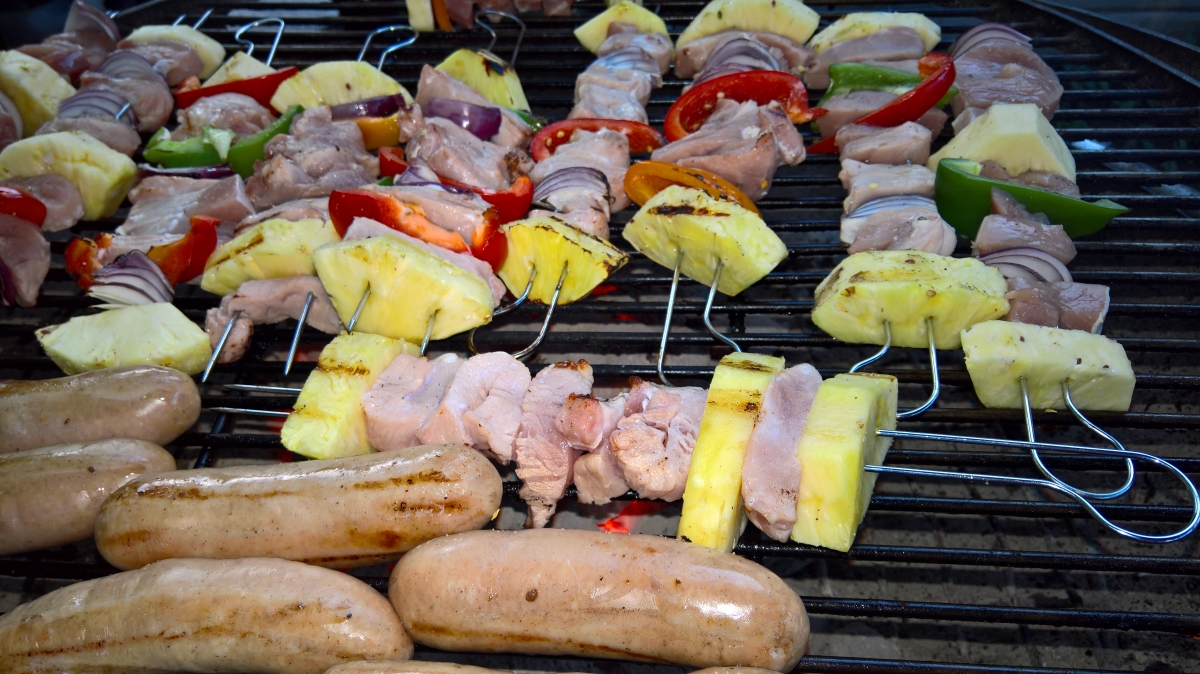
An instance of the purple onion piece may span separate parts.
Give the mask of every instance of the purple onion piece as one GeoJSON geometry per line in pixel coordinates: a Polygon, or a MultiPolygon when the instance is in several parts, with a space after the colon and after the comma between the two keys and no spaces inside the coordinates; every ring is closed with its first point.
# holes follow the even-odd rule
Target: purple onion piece
{"type": "Polygon", "coordinates": [[[642,49],[635,47],[624,47],[610,52],[598,58],[593,64],[617,70],[626,69],[645,71],[656,76],[661,76],[661,71],[657,61],[642,49]]]}
{"type": "Polygon", "coordinates": [[[440,182],[431,181],[420,175],[415,166],[409,166],[405,171],[393,177],[393,185],[398,186],[421,187],[430,187],[439,189],[449,193],[458,194],[469,194],[473,192],[470,189],[444,184],[440,182]]]}
{"type": "Polygon", "coordinates": [[[16,297],[16,288],[13,276],[10,269],[2,259],[0,259],[0,306],[14,306],[17,304],[16,297]]]}
{"type": "Polygon", "coordinates": [[[1047,281],[1041,276],[1031,268],[1020,264],[1008,262],[1000,262],[988,265],[997,269],[1007,279],[1019,278],[1031,284],[1047,281]]]}
{"type": "Polygon", "coordinates": [[[62,101],[59,106],[58,117],[71,118],[97,116],[107,116],[116,118],[119,113],[121,120],[136,128],[137,120],[132,107],[124,97],[115,92],[104,90],[86,90],[78,93],[62,101]]]}
{"type": "Polygon", "coordinates": [[[746,38],[734,38],[721,45],[709,58],[705,66],[705,70],[718,67],[734,58],[748,56],[767,65],[769,70],[784,70],[783,66],[765,46],[754,40],[746,38]]]}
{"type": "Polygon", "coordinates": [[[345,119],[352,119],[362,117],[386,117],[396,113],[402,109],[407,109],[406,102],[402,94],[389,95],[371,98],[333,106],[331,108],[332,119],[336,120],[345,119]]]}
{"type": "Polygon", "coordinates": [[[552,210],[556,210],[547,200],[561,190],[578,188],[591,190],[606,196],[610,195],[610,189],[606,174],[596,169],[588,167],[568,167],[552,173],[539,183],[535,189],[533,197],[534,202],[552,210]]]}
{"type": "Polygon", "coordinates": [[[136,250],[118,256],[112,263],[93,273],[92,277],[96,284],[88,292],[89,296],[120,304],[143,304],[172,301],[173,295],[173,288],[161,269],[143,252],[136,250]]]}
{"type": "Polygon", "coordinates": [[[843,217],[852,218],[864,217],[881,211],[911,207],[925,208],[936,212],[936,203],[932,199],[916,195],[895,195],[869,201],[861,205],[853,212],[843,217]]]}
{"type": "Polygon", "coordinates": [[[992,252],[979,258],[984,264],[993,265],[999,263],[1005,263],[1014,264],[1029,268],[1045,280],[1049,282],[1072,282],[1072,277],[1066,266],[1059,260],[1053,256],[1039,249],[1028,247],[1017,247],[992,252]]]}
{"type": "Polygon", "coordinates": [[[221,179],[231,177],[237,174],[229,164],[223,164],[205,167],[169,168],[163,168],[143,163],[137,166],[142,177],[152,175],[178,177],[183,177],[199,179],[221,179]]]}
{"type": "Polygon", "coordinates": [[[433,98],[426,103],[423,109],[424,114],[428,117],[440,117],[448,120],[462,127],[477,137],[486,140],[491,138],[499,131],[501,124],[501,113],[499,109],[494,107],[485,107],[458,100],[442,98],[433,98]]]}
{"type": "Polygon", "coordinates": [[[89,30],[103,33],[115,42],[122,40],[120,30],[113,20],[97,7],[83,0],[74,0],[70,9],[65,23],[63,32],[68,33],[72,32],[89,30]]]}
{"type": "Polygon", "coordinates": [[[168,86],[162,74],[155,70],[153,66],[146,58],[131,50],[120,49],[111,53],[100,66],[97,71],[114,78],[147,80],[162,82],[163,86],[168,86]]]}
{"type": "Polygon", "coordinates": [[[20,113],[15,104],[8,96],[0,92],[0,114],[6,114],[11,117],[14,123],[16,135],[19,140],[23,135],[23,122],[20,113]]]}
{"type": "Polygon", "coordinates": [[[1032,45],[1031,39],[1027,36],[1006,25],[992,22],[988,22],[976,26],[961,34],[957,40],[952,44],[949,53],[952,58],[956,58],[967,51],[976,44],[986,39],[999,38],[1007,39],[1027,47],[1032,45]]]}

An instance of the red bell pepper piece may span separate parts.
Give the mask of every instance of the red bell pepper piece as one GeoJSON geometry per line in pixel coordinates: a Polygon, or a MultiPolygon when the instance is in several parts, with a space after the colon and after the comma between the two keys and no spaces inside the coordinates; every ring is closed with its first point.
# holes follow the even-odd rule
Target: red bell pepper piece
{"type": "Polygon", "coordinates": [[[267,75],[189,89],[180,88],[176,90],[175,97],[178,108],[183,109],[189,107],[201,98],[226,93],[236,93],[245,95],[254,99],[261,105],[270,109],[270,101],[280,84],[298,73],[299,69],[293,65],[267,75]]]}
{"type": "MultiPolygon", "coordinates": [[[[955,67],[952,59],[942,54],[930,53],[921,59],[918,65],[922,74],[930,73],[918,86],[894,99],[886,105],[856,120],[855,124],[883,127],[894,127],[910,121],[916,121],[942,99],[954,83],[956,75],[955,67]]],[[[835,134],[816,143],[808,148],[808,154],[832,154],[838,152],[835,134]]]]}
{"type": "Polygon", "coordinates": [[[477,194],[486,202],[494,206],[498,216],[499,224],[504,224],[524,218],[528,214],[532,201],[534,186],[529,176],[521,176],[508,189],[501,191],[495,191],[441,177],[438,178],[443,184],[464,189],[469,189],[477,194]]]}
{"type": "Polygon", "coordinates": [[[418,205],[404,202],[393,196],[383,193],[357,189],[353,190],[335,190],[330,196],[329,204],[330,218],[337,232],[343,236],[356,217],[365,217],[431,244],[457,252],[469,252],[469,247],[458,234],[442,228],[429,220],[418,205]]]}
{"type": "Polygon", "coordinates": [[[381,147],[378,152],[379,157],[380,173],[382,177],[392,177],[400,174],[407,170],[408,166],[403,148],[395,147],[381,147]]]}
{"type": "Polygon", "coordinates": [[[577,118],[556,122],[545,127],[532,138],[530,151],[533,159],[540,162],[552,155],[558,146],[569,142],[575,130],[596,131],[607,129],[623,133],[629,140],[631,153],[646,153],[666,144],[666,139],[656,129],[636,121],[583,118],[577,118]]]}
{"type": "Polygon", "coordinates": [[[42,226],[47,214],[46,206],[38,199],[24,189],[11,185],[0,185],[0,214],[9,215],[26,221],[38,227],[42,226]]]}
{"type": "Polygon", "coordinates": [[[216,229],[220,221],[216,218],[201,215],[190,217],[191,228],[188,233],[180,239],[171,243],[152,247],[147,254],[162,270],[170,283],[175,284],[187,282],[199,276],[204,272],[206,261],[215,249],[217,244],[216,229]]]}
{"type": "Polygon", "coordinates": [[[670,108],[664,122],[664,129],[667,140],[675,141],[697,130],[710,115],[715,103],[722,98],[739,102],[754,101],[762,106],[777,101],[793,123],[797,124],[813,120],[827,112],[822,108],[809,108],[807,89],[799,77],[785,72],[764,70],[730,74],[709,80],[694,86],[681,96],[670,108]]]}
{"type": "MultiPolygon", "coordinates": [[[[475,257],[489,264],[494,272],[498,272],[507,257],[508,247],[506,235],[501,230],[501,222],[495,217],[489,217],[485,214],[485,224],[473,231],[471,252],[475,257]]],[[[488,214],[493,214],[496,209],[489,209],[488,214]]]]}
{"type": "Polygon", "coordinates": [[[67,246],[64,253],[66,270],[74,277],[78,285],[85,290],[94,285],[91,274],[105,266],[99,261],[100,252],[111,245],[113,235],[106,233],[102,233],[94,240],[84,237],[74,237],[67,246]]]}

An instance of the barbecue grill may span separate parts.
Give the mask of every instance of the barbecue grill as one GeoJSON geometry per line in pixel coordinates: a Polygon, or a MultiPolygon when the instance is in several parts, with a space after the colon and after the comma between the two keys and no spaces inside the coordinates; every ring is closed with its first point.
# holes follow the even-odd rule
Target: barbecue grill
{"type": "MultiPolygon", "coordinates": [[[[798,667],[805,672],[979,672],[1015,674],[1067,671],[1200,671],[1196,656],[1200,627],[1200,536],[1155,547],[1126,541],[1095,522],[1074,502],[1031,488],[883,476],[853,549],[848,554],[772,541],[749,526],[734,551],[775,569],[802,595],[813,622],[811,653],[798,667]]],[[[1200,446],[1188,435],[1200,429],[1200,251],[1200,185],[1200,83],[1148,54],[1052,8],[1028,1],[969,0],[813,3],[824,24],[849,11],[886,9],[921,12],[943,26],[943,51],[961,31],[981,21],[1002,21],[1033,37],[1034,50],[1057,72],[1066,90],[1053,124],[1074,150],[1080,187],[1088,198],[1108,197],[1134,209],[1101,232],[1076,242],[1075,280],[1111,286],[1113,302],[1104,332],[1126,348],[1139,378],[1130,413],[1091,413],[1092,419],[1132,448],[1170,458],[1185,472],[1200,478],[1200,446]]],[[[719,297],[711,310],[718,328],[746,349],[786,356],[788,363],[811,362],[826,376],[845,371],[877,348],[844,344],[827,337],[809,321],[813,290],[843,255],[837,235],[842,197],[836,158],[821,156],[780,170],[770,193],[760,204],[765,220],[788,244],[789,256],[774,272],[737,298],[719,297]]],[[[585,301],[559,307],[531,367],[575,357],[593,363],[599,393],[615,392],[631,375],[653,380],[671,273],[632,251],[630,263],[585,301]]],[[[405,3],[338,0],[304,2],[150,1],[118,16],[122,29],[173,21],[183,11],[189,24],[212,6],[203,30],[234,50],[236,28],[260,17],[282,17],[288,24],[275,56],[275,67],[355,58],[368,32],[405,21],[405,3]]],[[[605,8],[601,0],[579,0],[570,19],[528,15],[517,67],[535,114],[564,119],[571,107],[575,78],[594,58],[574,40],[572,29],[605,8]]],[[[294,323],[256,327],[253,349],[242,363],[216,367],[203,395],[204,406],[288,410],[294,396],[239,392],[221,384],[302,385],[326,337],[307,330],[289,377],[281,375],[294,323]]],[[[36,309],[0,309],[0,378],[43,378],[61,375],[35,342],[32,330],[85,312],[88,303],[62,268],[67,231],[54,240],[55,262],[36,309]]],[[[294,459],[281,447],[277,420],[209,412],[170,448],[184,466],[294,459]]],[[[942,393],[936,406],[901,428],[1024,440],[1022,412],[984,409],[975,397],[959,351],[939,353],[942,393]]],[[[114,573],[89,543],[0,559],[3,609],[73,581],[114,573]]],[[[707,288],[684,279],[676,300],[664,371],[676,385],[705,385],[725,348],[701,322],[707,288]]],[[[1131,494],[1098,509],[1112,518],[1144,529],[1175,530],[1192,516],[1187,498],[1176,479],[1143,465],[1131,494]]],[[[888,464],[1035,477],[1031,458],[1017,451],[901,440],[888,455],[888,464]]],[[[560,658],[442,653],[420,648],[417,656],[508,669],[675,674],[680,668],[560,658]]],[[[487,31],[426,34],[392,55],[383,68],[414,91],[419,69],[462,47],[488,47],[487,31]]],[[[534,341],[546,308],[528,303],[475,333],[479,350],[518,350],[534,341]]],[[[894,349],[871,369],[898,376],[902,408],[916,407],[930,395],[928,355],[918,349],[894,349]]],[[[1123,464],[1113,459],[1061,455],[1046,459],[1051,468],[1081,488],[1114,488],[1123,478],[1123,464]]],[[[1067,413],[1036,413],[1040,440],[1079,444],[1100,442],[1067,413]]],[[[676,37],[703,5],[702,0],[647,0],[676,37]]],[[[619,509],[581,506],[567,493],[556,526],[589,526],[619,509]]],[[[191,286],[181,289],[175,303],[198,323],[216,300],[191,286]]],[[[683,84],[671,76],[649,101],[650,124],[659,124],[683,84]]],[[[508,482],[501,528],[524,519],[516,482],[508,482]]],[[[672,533],[678,503],[641,523],[647,532],[672,533]]],[[[517,27],[501,21],[494,51],[507,58],[517,42],[517,27]]],[[[467,351],[466,335],[431,344],[430,353],[467,351]]],[[[373,567],[354,572],[381,590],[386,588],[386,569],[373,567]]],[[[613,242],[629,250],[619,234],[633,210],[614,215],[613,242]]],[[[385,34],[373,43],[365,59],[374,63],[390,40],[385,34]]],[[[265,50],[272,34],[249,33],[265,50]]],[[[92,226],[112,230],[124,215],[92,226]]]]}

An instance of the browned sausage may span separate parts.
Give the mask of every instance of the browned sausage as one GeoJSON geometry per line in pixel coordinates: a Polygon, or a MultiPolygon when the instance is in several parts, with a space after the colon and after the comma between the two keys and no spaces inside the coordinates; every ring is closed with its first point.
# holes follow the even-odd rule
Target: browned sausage
{"type": "Polygon", "coordinates": [[[434,537],[480,528],[490,521],[500,507],[502,480],[491,462],[476,450],[464,446],[434,445],[340,459],[262,466],[245,466],[172,472],[133,480],[106,501],[96,522],[95,539],[103,557],[118,568],[135,568],[162,559],[188,557],[209,558],[280,557],[338,569],[396,560],[404,552],[434,537]]]}
{"type": "Polygon", "coordinates": [[[188,375],[170,368],[138,365],[109,368],[67,377],[36,381],[0,381],[0,453],[71,443],[79,443],[118,438],[138,439],[162,445],[171,442],[195,423],[200,414],[200,396],[196,385],[188,375]]]}
{"type": "Polygon", "coordinates": [[[696,666],[752,666],[787,672],[794,667],[804,652],[810,627],[801,600],[780,578],[758,564],[733,555],[662,537],[567,530],[475,531],[441,538],[417,547],[402,558],[391,575],[389,596],[414,642],[444,650],[523,653],[646,660],[696,666]]]}
{"type": "Polygon", "coordinates": [[[338,665],[328,670],[325,674],[509,674],[504,671],[459,664],[427,661],[413,661],[363,661],[338,665]]]}
{"type": "Polygon", "coordinates": [[[145,441],[118,439],[85,444],[59,445],[38,449],[0,455],[0,554],[11,554],[79,541],[91,537],[96,517],[105,498],[128,481],[143,474],[173,471],[176,467],[175,459],[161,447],[145,441]]]}
{"type": "Polygon", "coordinates": [[[240,560],[168,560],[140,569],[72,585],[53,591],[0,617],[0,662],[5,673],[60,672],[212,672],[319,674],[335,664],[367,659],[404,659],[412,656],[412,644],[385,598],[361,581],[340,572],[278,559],[248,559],[240,560]]]}

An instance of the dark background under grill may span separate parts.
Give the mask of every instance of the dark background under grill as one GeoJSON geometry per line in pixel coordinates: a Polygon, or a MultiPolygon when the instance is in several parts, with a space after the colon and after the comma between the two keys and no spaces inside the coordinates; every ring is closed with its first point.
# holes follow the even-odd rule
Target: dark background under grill
{"type": "MultiPolygon", "coordinates": [[[[1200,635],[1200,537],[1161,547],[1129,543],[1095,524],[1075,505],[1034,490],[882,476],[854,550],[847,554],[769,541],[750,526],[736,550],[776,569],[804,598],[813,620],[812,654],[799,667],[807,672],[1039,672],[1059,668],[1134,671],[1200,671],[1196,640],[1200,635]]],[[[1114,302],[1104,332],[1124,344],[1139,378],[1130,413],[1091,415],[1130,447],[1174,458],[1185,471],[1200,477],[1200,454],[1193,436],[1200,427],[1200,219],[1200,193],[1186,186],[1200,184],[1200,92],[1197,83],[1052,10],[1027,2],[812,2],[824,25],[849,10],[922,11],[943,27],[943,51],[962,30],[981,21],[1002,21],[1033,36],[1035,50],[1057,71],[1066,91],[1054,124],[1075,153],[1081,189],[1088,198],[1108,197],[1134,208],[1101,233],[1080,240],[1072,272],[1078,281],[1110,285],[1114,302]]],[[[766,221],[789,245],[790,255],[772,274],[738,298],[718,297],[713,314],[718,325],[746,348],[816,365],[826,376],[843,371],[875,349],[840,344],[814,327],[809,319],[813,289],[843,255],[836,239],[842,199],[835,158],[812,157],[798,167],[781,169],[762,209],[766,221]]],[[[606,294],[560,308],[533,366],[582,356],[594,365],[599,392],[615,392],[631,375],[651,379],[671,273],[633,252],[630,264],[610,279],[606,294]]],[[[203,30],[233,49],[233,29],[258,17],[283,16],[288,23],[275,66],[354,58],[368,31],[405,20],[404,2],[189,2],[152,3],[117,19],[124,29],[171,21],[183,11],[191,23],[207,6],[216,9],[203,30]]],[[[572,29],[604,8],[599,0],[580,0],[572,18],[523,17],[528,27],[517,67],[534,112],[558,120],[570,109],[575,76],[593,59],[573,38],[572,29]]],[[[87,303],[64,272],[60,255],[68,235],[58,235],[55,262],[36,310],[0,309],[0,378],[43,378],[60,374],[33,341],[33,329],[85,312],[87,303]]],[[[183,467],[290,458],[279,443],[277,423],[205,412],[198,426],[171,446],[183,467]]],[[[943,394],[937,407],[902,428],[1024,438],[1019,412],[983,409],[974,395],[959,352],[941,352],[943,394]]],[[[74,580],[111,573],[89,543],[0,560],[0,611],[74,580]]],[[[682,281],[668,354],[668,373],[675,383],[705,385],[723,351],[699,322],[707,287],[682,281]]],[[[1033,476],[1032,462],[1020,453],[903,441],[890,452],[888,464],[1033,476]]],[[[1191,515],[1180,489],[1161,472],[1143,471],[1133,495],[1101,509],[1115,518],[1145,528],[1175,529],[1191,515]]],[[[294,324],[258,327],[250,357],[235,366],[217,367],[213,382],[282,384],[280,357],[294,324]]],[[[485,47],[490,37],[479,31],[424,35],[384,67],[412,91],[422,64],[436,63],[460,46],[485,47]]],[[[675,673],[679,668],[565,659],[445,654],[424,650],[418,657],[518,669],[675,673]]],[[[479,348],[516,350],[533,340],[542,313],[527,305],[477,333],[479,348]]],[[[902,406],[914,406],[928,395],[927,357],[920,350],[899,349],[876,368],[900,376],[902,406]]],[[[1048,462],[1078,484],[1115,484],[1112,461],[1058,456],[1048,462]]],[[[203,404],[288,410],[294,398],[245,395],[209,385],[203,404]]],[[[1094,442],[1063,413],[1038,413],[1040,436],[1053,441],[1094,442]]],[[[676,37],[703,5],[702,1],[648,2],[676,37]]],[[[556,526],[588,526],[620,509],[582,506],[567,498],[556,526]]],[[[650,123],[659,124],[682,84],[672,76],[651,98],[650,123]]],[[[198,322],[216,298],[186,287],[175,303],[198,322]]],[[[288,385],[302,383],[325,339],[309,334],[288,385]]],[[[676,503],[643,524],[648,532],[672,534],[676,503]]],[[[523,508],[511,483],[501,526],[520,521],[523,508]]],[[[507,58],[517,33],[501,23],[495,52],[507,58]]],[[[464,335],[431,345],[431,353],[467,351],[464,335]]],[[[619,232],[633,210],[614,215],[613,243],[628,249],[619,232]]],[[[355,572],[379,588],[386,581],[383,567],[355,572]]],[[[387,40],[373,46],[368,61],[376,60],[387,40]]]]}

